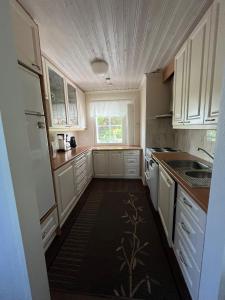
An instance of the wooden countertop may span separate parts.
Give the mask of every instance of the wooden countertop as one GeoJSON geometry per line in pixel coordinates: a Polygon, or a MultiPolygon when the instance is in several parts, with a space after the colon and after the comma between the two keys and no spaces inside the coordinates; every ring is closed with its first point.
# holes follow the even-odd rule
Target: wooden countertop
{"type": "Polygon", "coordinates": [[[209,196],[210,188],[194,188],[190,187],[186,181],[180,177],[180,175],[171,167],[165,162],[168,160],[197,160],[206,164],[210,165],[210,163],[203,160],[198,157],[189,154],[185,152],[163,152],[159,153],[153,153],[153,158],[160,164],[161,164],[174,180],[190,195],[203,210],[207,213],[208,208],[209,196]]]}
{"type": "Polygon", "coordinates": [[[88,146],[80,146],[73,149],[69,150],[65,152],[57,152],[56,157],[54,158],[52,158],[52,167],[54,171],[56,170],[67,163],[71,160],[75,158],[77,156],[89,150],[141,150],[143,149],[139,146],[131,145],[126,145],[122,146],[98,146],[94,147],[88,146]]]}
{"type": "Polygon", "coordinates": [[[91,149],[91,147],[85,146],[79,146],[77,147],[72,149],[65,152],[57,152],[56,157],[54,158],[52,158],[52,166],[53,170],[56,170],[67,163],[71,160],[75,158],[77,156],[91,149]]]}

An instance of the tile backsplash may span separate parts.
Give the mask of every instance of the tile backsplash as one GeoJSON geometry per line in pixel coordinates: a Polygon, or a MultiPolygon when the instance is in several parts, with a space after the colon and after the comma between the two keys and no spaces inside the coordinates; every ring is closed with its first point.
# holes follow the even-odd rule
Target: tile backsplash
{"type": "Polygon", "coordinates": [[[192,129],[188,130],[184,130],[180,129],[182,130],[176,130],[175,137],[175,144],[176,148],[190,153],[208,161],[212,160],[205,154],[201,151],[197,151],[198,147],[204,148],[208,152],[213,155],[214,153],[216,138],[216,130],[194,130],[192,129]]]}

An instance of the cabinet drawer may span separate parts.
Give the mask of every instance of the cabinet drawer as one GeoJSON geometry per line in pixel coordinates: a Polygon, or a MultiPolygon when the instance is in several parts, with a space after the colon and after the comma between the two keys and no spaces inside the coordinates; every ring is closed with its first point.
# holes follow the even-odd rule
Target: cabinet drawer
{"type": "Polygon", "coordinates": [[[57,228],[58,224],[58,222],[57,209],[55,209],[41,225],[41,230],[43,245],[44,250],[46,251],[51,242],[55,236],[56,235],[55,232],[57,228]]]}
{"type": "Polygon", "coordinates": [[[87,165],[88,164],[84,163],[82,165],[78,167],[75,163],[74,168],[74,173],[76,177],[78,176],[87,169],[87,165]]]}
{"type": "Polygon", "coordinates": [[[79,183],[84,179],[82,178],[87,177],[87,172],[85,168],[83,171],[83,172],[80,173],[79,176],[76,176],[75,179],[76,184],[79,185],[79,183]]]}
{"type": "Polygon", "coordinates": [[[124,150],[124,156],[138,156],[139,158],[140,151],[138,150],[124,150]]]}
{"type": "Polygon", "coordinates": [[[175,236],[175,240],[174,247],[176,257],[182,272],[186,283],[193,300],[197,300],[198,299],[198,295],[200,278],[200,271],[195,264],[195,263],[192,258],[189,254],[187,250],[180,234],[179,233],[175,236]]]}
{"type": "Polygon", "coordinates": [[[125,168],[125,177],[132,177],[136,178],[140,176],[139,167],[135,167],[131,168],[133,167],[127,167],[129,168],[125,168]]]}
{"type": "Polygon", "coordinates": [[[139,164],[139,157],[135,156],[126,156],[124,157],[125,167],[128,166],[128,167],[133,166],[138,166],[139,164]]]}
{"type": "Polygon", "coordinates": [[[87,183],[87,176],[84,176],[80,182],[78,183],[77,188],[77,193],[79,194],[84,190],[87,183]]]}
{"type": "Polygon", "coordinates": [[[86,158],[84,155],[83,157],[77,160],[75,158],[75,166],[78,168],[85,164],[86,164],[86,158]]]}
{"type": "Polygon", "coordinates": [[[180,235],[182,236],[186,243],[190,252],[190,253],[200,269],[201,268],[202,256],[204,240],[204,232],[202,229],[196,222],[188,211],[186,207],[185,208],[180,199],[177,203],[176,220],[176,228],[175,235],[181,234],[180,235]]]}
{"type": "Polygon", "coordinates": [[[184,206],[192,216],[202,229],[204,230],[206,222],[206,215],[205,213],[195,202],[180,186],[178,186],[177,199],[181,201],[184,206]]]}

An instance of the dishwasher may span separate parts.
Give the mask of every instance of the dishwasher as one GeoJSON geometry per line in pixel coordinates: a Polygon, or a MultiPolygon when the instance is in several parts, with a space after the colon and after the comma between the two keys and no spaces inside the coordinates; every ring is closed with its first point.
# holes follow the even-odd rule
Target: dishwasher
{"type": "Polygon", "coordinates": [[[158,210],[163,227],[168,241],[169,246],[172,247],[173,226],[174,212],[175,198],[174,200],[175,194],[175,183],[174,181],[160,165],[159,167],[159,171],[158,202],[158,210]]]}

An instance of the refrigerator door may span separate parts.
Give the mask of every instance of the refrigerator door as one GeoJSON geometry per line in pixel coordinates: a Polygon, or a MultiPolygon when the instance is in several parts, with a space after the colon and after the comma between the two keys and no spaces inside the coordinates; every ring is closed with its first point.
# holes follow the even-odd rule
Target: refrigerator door
{"type": "Polygon", "coordinates": [[[47,136],[45,124],[45,119],[43,116],[39,116],[26,114],[27,126],[30,147],[32,159],[32,164],[34,180],[36,187],[36,191],[39,210],[40,214],[40,218],[44,216],[48,211],[55,203],[54,191],[53,186],[53,181],[51,171],[50,160],[49,156],[47,136]]]}
{"type": "Polygon", "coordinates": [[[44,115],[43,105],[42,100],[41,89],[39,76],[32,72],[19,65],[18,68],[21,85],[21,90],[22,96],[24,100],[24,106],[25,112],[30,113],[44,115]]]}

